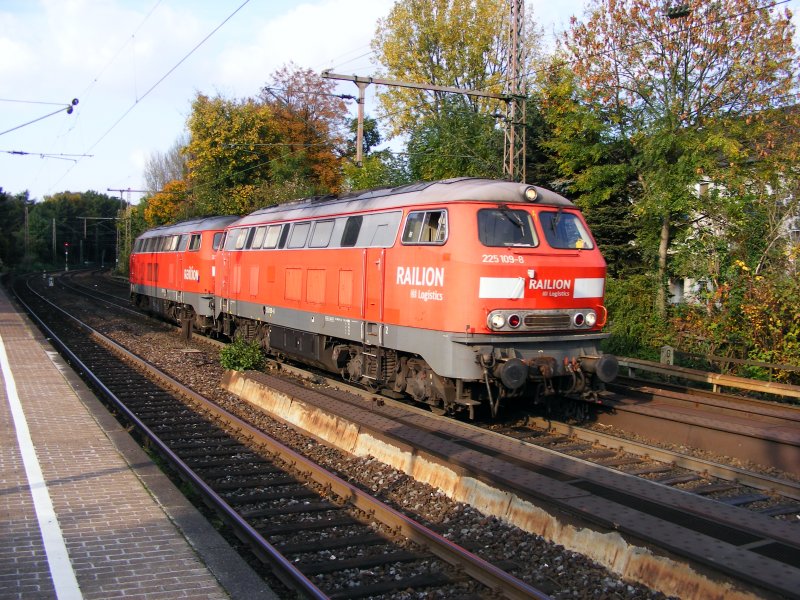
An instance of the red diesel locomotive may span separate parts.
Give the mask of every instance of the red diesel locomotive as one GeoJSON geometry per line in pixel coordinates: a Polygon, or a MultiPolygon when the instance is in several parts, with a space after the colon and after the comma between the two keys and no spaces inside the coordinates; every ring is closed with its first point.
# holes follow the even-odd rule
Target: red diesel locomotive
{"type": "Polygon", "coordinates": [[[606,265],[579,210],[563,196],[532,185],[481,179],[456,179],[334,197],[309,199],[262,209],[242,218],[212,217],[149,230],[137,239],[131,255],[131,295],[134,302],[206,333],[257,339],[268,352],[341,373],[347,380],[373,386],[385,393],[406,394],[440,412],[453,413],[486,403],[495,416],[502,401],[538,400],[556,394],[585,398],[617,375],[617,360],[598,349],[607,315],[603,302],[606,265]]]}

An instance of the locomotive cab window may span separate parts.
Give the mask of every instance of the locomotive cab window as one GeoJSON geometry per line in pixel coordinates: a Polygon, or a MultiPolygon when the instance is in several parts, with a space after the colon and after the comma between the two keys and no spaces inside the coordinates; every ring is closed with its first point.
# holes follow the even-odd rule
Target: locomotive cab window
{"type": "Polygon", "coordinates": [[[480,241],[484,246],[493,247],[508,247],[513,246],[534,247],[538,245],[538,241],[533,224],[532,216],[528,211],[511,209],[503,206],[491,209],[483,209],[478,211],[478,232],[480,241]]]}
{"type": "Polygon", "coordinates": [[[223,242],[224,236],[224,232],[215,232],[213,239],[212,248],[214,251],[218,250],[221,246],[223,242]]]}
{"type": "Polygon", "coordinates": [[[189,239],[190,236],[186,234],[180,236],[180,238],[177,249],[180,253],[186,250],[189,239]]]}
{"type": "Polygon", "coordinates": [[[559,210],[558,212],[548,211],[539,213],[539,220],[546,239],[550,246],[557,249],[592,249],[594,245],[587,230],[577,215],[559,210]]]}
{"type": "Polygon", "coordinates": [[[413,212],[408,215],[403,233],[402,240],[403,244],[443,244],[447,238],[447,212],[444,210],[436,210],[434,211],[427,211],[413,212]]]}
{"type": "Polygon", "coordinates": [[[201,246],[201,234],[197,233],[192,235],[189,244],[189,251],[198,251],[201,246]]]}

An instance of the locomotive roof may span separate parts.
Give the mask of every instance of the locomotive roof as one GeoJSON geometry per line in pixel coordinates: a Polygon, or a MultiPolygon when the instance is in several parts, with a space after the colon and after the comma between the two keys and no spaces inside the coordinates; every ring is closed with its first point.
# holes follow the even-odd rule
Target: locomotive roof
{"type": "Polygon", "coordinates": [[[547,189],[522,183],[478,178],[458,178],[432,182],[419,183],[393,188],[384,188],[337,196],[305,199],[260,209],[243,218],[234,225],[244,226],[269,220],[306,218],[353,212],[433,204],[459,202],[523,203],[567,207],[576,207],[567,198],[547,189]],[[535,200],[526,199],[525,193],[530,187],[536,190],[535,200]]]}
{"type": "Polygon", "coordinates": [[[216,229],[223,230],[231,223],[240,218],[236,216],[213,216],[186,220],[178,223],[156,227],[145,232],[138,237],[145,238],[169,235],[174,235],[216,229]]]}

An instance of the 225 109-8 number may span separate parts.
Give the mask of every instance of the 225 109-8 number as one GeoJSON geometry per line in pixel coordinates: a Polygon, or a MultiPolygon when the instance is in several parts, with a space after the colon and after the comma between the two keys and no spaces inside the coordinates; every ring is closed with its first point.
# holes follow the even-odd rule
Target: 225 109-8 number
{"type": "Polygon", "coordinates": [[[522,256],[516,256],[504,254],[505,255],[487,254],[482,254],[482,263],[507,264],[524,264],[526,259],[522,256]]]}

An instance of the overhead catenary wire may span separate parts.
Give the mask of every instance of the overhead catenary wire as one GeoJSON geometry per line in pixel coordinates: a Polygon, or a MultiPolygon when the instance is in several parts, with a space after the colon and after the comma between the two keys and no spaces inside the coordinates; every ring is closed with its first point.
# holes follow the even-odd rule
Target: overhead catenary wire
{"type": "Polygon", "coordinates": [[[245,0],[234,11],[210,32],[146,91],[142,96],[137,98],[131,106],[113,123],[111,127],[102,134],[90,147],[87,151],[88,152],[95,148],[131,111],[182,64],[245,6],[251,1],[245,0]]]}

